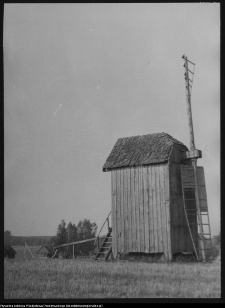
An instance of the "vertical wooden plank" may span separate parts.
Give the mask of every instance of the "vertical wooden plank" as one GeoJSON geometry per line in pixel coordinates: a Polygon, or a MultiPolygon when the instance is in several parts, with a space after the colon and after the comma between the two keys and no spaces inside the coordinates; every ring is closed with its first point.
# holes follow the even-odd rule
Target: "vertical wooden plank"
{"type": "Polygon", "coordinates": [[[120,222],[121,228],[121,252],[124,252],[124,168],[122,168],[120,169],[121,179],[120,177],[121,181],[120,186],[121,190],[121,194],[120,211],[121,218],[120,222]]]}
{"type": "Polygon", "coordinates": [[[115,220],[114,223],[115,229],[114,236],[115,248],[114,246],[115,252],[115,257],[117,257],[118,253],[118,217],[117,200],[117,175],[115,170],[113,170],[113,184],[114,202],[113,200],[114,206],[114,216],[115,220]]]}
{"type": "Polygon", "coordinates": [[[173,166],[174,170],[174,201],[174,205],[176,205],[176,211],[175,209],[176,216],[175,214],[176,220],[176,251],[180,251],[180,231],[181,233],[180,227],[180,223],[179,206],[177,198],[177,176],[176,169],[176,165],[174,162],[173,166]]]}
{"type": "MultiPolygon", "coordinates": [[[[171,226],[172,230],[173,238],[172,238],[173,252],[176,252],[177,250],[177,218],[176,220],[177,214],[177,210],[175,200],[175,192],[174,185],[175,187],[174,180],[174,165],[172,162],[169,169],[170,171],[169,178],[171,186],[170,187],[170,197],[171,217],[171,226]]],[[[167,218],[168,220],[168,217],[167,218]]]]}
{"type": "Polygon", "coordinates": [[[165,167],[165,182],[166,202],[166,219],[167,237],[167,242],[168,250],[169,260],[167,261],[171,261],[172,259],[171,239],[171,230],[170,225],[171,227],[170,207],[170,190],[169,173],[169,168],[168,165],[166,169],[165,167]]]}
{"type": "Polygon", "coordinates": [[[136,222],[136,218],[135,201],[135,169],[133,168],[131,168],[131,195],[132,213],[132,250],[133,252],[137,252],[136,243],[137,232],[136,231],[137,226],[136,222]]]}
{"type": "Polygon", "coordinates": [[[161,166],[159,176],[160,185],[161,193],[161,214],[162,220],[161,218],[162,234],[162,249],[164,253],[165,259],[169,258],[168,257],[167,248],[166,228],[165,227],[166,223],[165,218],[165,169],[165,164],[161,166]]]}
{"type": "Polygon", "coordinates": [[[178,251],[181,251],[181,243],[182,245],[181,236],[182,232],[181,217],[181,211],[179,201],[178,180],[178,170],[177,165],[178,164],[174,163],[175,173],[175,202],[177,206],[177,239],[178,251]]]}
{"type": "Polygon", "coordinates": [[[123,252],[123,233],[124,235],[123,228],[123,170],[121,167],[120,172],[120,252],[123,252]]]}
{"type": "Polygon", "coordinates": [[[129,172],[129,168],[126,168],[126,218],[127,216],[126,223],[126,244],[127,242],[126,249],[127,254],[129,251],[129,210],[128,199],[129,183],[130,182],[129,179],[130,174],[129,172]]]}
{"type": "Polygon", "coordinates": [[[123,168],[123,211],[122,216],[123,214],[123,221],[122,219],[123,225],[122,223],[123,229],[123,252],[124,252],[127,250],[125,249],[126,243],[125,239],[126,235],[126,203],[125,205],[126,201],[126,170],[127,169],[123,168]]]}
{"type": "Polygon", "coordinates": [[[136,167],[135,170],[135,205],[136,219],[136,223],[137,229],[136,227],[137,235],[137,242],[136,240],[137,246],[137,252],[140,252],[140,229],[139,216],[140,218],[139,211],[139,167],[136,167]]]}
{"type": "Polygon", "coordinates": [[[130,226],[129,209],[129,200],[130,186],[129,188],[130,184],[130,170],[128,167],[126,171],[127,175],[127,203],[126,201],[127,207],[126,206],[127,212],[127,237],[126,235],[127,241],[127,251],[128,253],[130,249],[129,246],[130,248],[129,237],[130,239],[129,232],[130,226]]]}
{"type": "Polygon", "coordinates": [[[131,198],[131,168],[128,167],[127,170],[127,178],[128,182],[127,187],[127,206],[128,224],[128,252],[132,252],[132,230],[131,226],[132,220],[132,215],[131,198]]]}
{"type": "Polygon", "coordinates": [[[153,175],[152,181],[152,185],[153,203],[153,210],[154,228],[154,245],[155,251],[153,252],[157,253],[158,251],[158,231],[157,214],[157,202],[156,185],[156,168],[154,164],[152,167],[153,174],[152,172],[152,176],[153,175]]]}
{"type": "MultiPolygon", "coordinates": [[[[170,180],[166,178],[166,172],[167,168],[169,171],[169,166],[165,164],[163,169],[163,173],[164,189],[164,199],[163,208],[164,224],[163,226],[165,234],[164,236],[165,242],[164,241],[165,249],[165,259],[168,260],[169,258],[169,251],[168,242],[167,237],[168,239],[167,222],[166,205],[166,201],[171,199],[170,198],[170,193],[169,196],[167,195],[168,193],[166,190],[166,180],[170,180]]],[[[170,208],[170,212],[171,214],[171,210],[170,208]]],[[[170,205],[170,200],[169,202],[170,205]]]]}
{"type": "Polygon", "coordinates": [[[121,199],[120,201],[121,197],[120,177],[121,173],[120,170],[117,169],[116,172],[116,178],[117,176],[116,183],[116,191],[117,197],[116,201],[117,207],[117,250],[119,254],[121,251],[121,199]]]}
{"type": "Polygon", "coordinates": [[[133,214],[134,216],[134,209],[133,211],[134,204],[133,200],[134,198],[133,191],[134,181],[133,176],[134,178],[133,173],[133,169],[131,166],[130,171],[130,202],[131,218],[131,250],[129,251],[134,252],[134,219],[133,214]]]}
{"type": "Polygon", "coordinates": [[[129,170],[130,169],[126,168],[126,234],[125,232],[126,240],[126,251],[128,254],[129,250],[129,220],[128,203],[128,193],[129,177],[129,170]]]}
{"type": "MultiPolygon", "coordinates": [[[[172,245],[171,250],[174,251],[174,228],[173,211],[174,211],[173,207],[172,190],[172,177],[171,164],[170,161],[166,167],[168,168],[169,172],[169,180],[170,184],[169,199],[167,200],[170,200],[170,206],[171,224],[171,236],[172,242],[171,240],[172,245]]],[[[166,187],[166,168],[164,169],[165,185],[165,221],[167,220],[166,209],[166,201],[168,197],[166,194],[167,194],[166,187]]],[[[167,252],[169,251],[168,242],[168,240],[167,241],[167,252]]],[[[167,232],[167,225],[165,225],[165,228],[167,232]]],[[[168,234],[167,233],[167,238],[168,238],[168,234]]]]}
{"type": "Polygon", "coordinates": [[[140,222],[140,251],[143,252],[144,252],[144,230],[143,207],[143,168],[141,165],[139,168],[139,204],[140,222]]]}
{"type": "Polygon", "coordinates": [[[179,182],[179,205],[181,210],[182,216],[182,222],[181,220],[182,226],[182,251],[187,251],[186,242],[186,223],[185,225],[186,219],[184,210],[183,201],[182,189],[182,185],[181,180],[182,182],[181,175],[181,166],[182,165],[178,164],[179,182]]]}
{"type": "Polygon", "coordinates": [[[168,259],[167,261],[171,260],[172,252],[175,252],[176,244],[175,232],[176,228],[175,221],[175,216],[176,214],[174,200],[174,184],[173,169],[174,153],[174,149],[173,149],[170,155],[169,161],[165,169],[165,194],[166,192],[165,199],[165,203],[166,225],[167,237],[168,259]]]}
{"type": "Polygon", "coordinates": [[[162,225],[161,208],[161,191],[160,174],[162,165],[160,164],[158,164],[156,170],[157,170],[156,174],[158,175],[156,176],[157,182],[157,197],[158,203],[157,201],[157,206],[158,212],[157,210],[158,218],[158,246],[159,252],[163,252],[162,234],[162,225]]]}
{"type": "Polygon", "coordinates": [[[128,185],[127,176],[127,168],[125,168],[124,171],[124,252],[128,252],[128,225],[127,208],[127,183],[128,185]]]}
{"type": "Polygon", "coordinates": [[[148,180],[147,175],[147,166],[144,166],[143,169],[143,182],[144,200],[144,234],[145,238],[144,245],[144,249],[145,253],[149,253],[149,210],[148,193],[148,188],[147,184],[148,180]]]}
{"type": "Polygon", "coordinates": [[[181,179],[180,164],[177,164],[177,171],[178,189],[178,196],[179,202],[178,200],[180,210],[180,214],[181,218],[180,222],[181,226],[181,237],[180,241],[181,245],[181,251],[185,251],[184,242],[184,212],[182,200],[182,196],[181,183],[181,179]]]}
{"type": "Polygon", "coordinates": [[[116,258],[117,256],[117,228],[116,221],[117,223],[116,214],[116,181],[115,170],[112,170],[111,173],[111,192],[112,196],[111,198],[112,220],[112,245],[113,257],[116,258]]]}
{"type": "Polygon", "coordinates": [[[175,252],[180,251],[179,246],[179,235],[180,231],[179,224],[179,207],[177,201],[177,182],[176,165],[177,164],[173,163],[173,197],[174,203],[173,201],[174,208],[175,228],[175,234],[174,232],[175,238],[175,252]]]}
{"type": "Polygon", "coordinates": [[[180,233],[180,251],[185,251],[184,240],[184,211],[182,199],[181,179],[181,177],[180,164],[177,163],[176,165],[177,171],[176,169],[177,175],[177,196],[179,207],[180,211],[179,209],[180,218],[179,220],[181,232],[180,233]]]}
{"type": "Polygon", "coordinates": [[[154,245],[154,225],[153,200],[153,189],[152,170],[153,166],[151,165],[149,166],[148,167],[148,178],[149,196],[149,247],[150,253],[154,253],[155,250],[154,245]]]}
{"type": "Polygon", "coordinates": [[[177,250],[180,251],[180,235],[181,231],[180,224],[180,209],[178,201],[177,182],[177,167],[175,163],[174,164],[174,196],[174,201],[176,205],[176,214],[177,212],[176,219],[176,223],[177,229],[176,228],[177,245],[177,250]]]}

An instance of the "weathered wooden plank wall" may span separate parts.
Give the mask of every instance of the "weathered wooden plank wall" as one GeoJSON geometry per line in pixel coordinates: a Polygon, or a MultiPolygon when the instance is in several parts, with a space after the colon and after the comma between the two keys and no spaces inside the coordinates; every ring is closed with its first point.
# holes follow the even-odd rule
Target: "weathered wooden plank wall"
{"type": "Polygon", "coordinates": [[[171,152],[169,160],[169,172],[170,194],[170,206],[171,228],[172,253],[190,251],[194,251],[189,232],[185,215],[183,201],[181,181],[181,158],[180,145],[174,145],[173,151],[171,152]]]}
{"type": "Polygon", "coordinates": [[[164,253],[166,260],[171,260],[172,256],[171,252],[170,225],[169,194],[170,193],[168,179],[169,181],[169,172],[167,164],[153,165],[123,168],[112,170],[112,217],[113,239],[113,254],[115,258],[120,253],[136,252],[155,253],[164,253]]]}

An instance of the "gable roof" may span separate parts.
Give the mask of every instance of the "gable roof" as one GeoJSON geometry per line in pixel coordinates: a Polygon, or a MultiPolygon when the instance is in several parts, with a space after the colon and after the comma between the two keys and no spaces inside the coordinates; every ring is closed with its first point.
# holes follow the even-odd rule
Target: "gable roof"
{"type": "Polygon", "coordinates": [[[140,136],[128,137],[118,139],[106,161],[103,167],[103,171],[107,171],[110,169],[143,165],[152,164],[162,163],[167,162],[172,149],[174,143],[183,146],[184,150],[188,150],[188,148],[168,134],[163,132],[164,133],[157,133],[140,136]]]}
{"type": "Polygon", "coordinates": [[[46,245],[42,246],[41,246],[36,253],[39,254],[48,253],[49,252],[53,252],[53,248],[49,246],[44,246],[46,245]]]}

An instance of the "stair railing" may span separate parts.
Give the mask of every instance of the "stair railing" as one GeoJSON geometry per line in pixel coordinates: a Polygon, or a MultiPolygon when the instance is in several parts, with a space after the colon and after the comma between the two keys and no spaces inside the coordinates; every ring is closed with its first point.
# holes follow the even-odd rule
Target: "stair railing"
{"type": "Polygon", "coordinates": [[[108,233],[110,229],[109,224],[109,217],[111,214],[111,210],[110,212],[103,224],[95,240],[94,245],[95,245],[97,241],[98,245],[98,250],[99,248],[99,237],[102,230],[107,220],[108,228],[108,233]]]}

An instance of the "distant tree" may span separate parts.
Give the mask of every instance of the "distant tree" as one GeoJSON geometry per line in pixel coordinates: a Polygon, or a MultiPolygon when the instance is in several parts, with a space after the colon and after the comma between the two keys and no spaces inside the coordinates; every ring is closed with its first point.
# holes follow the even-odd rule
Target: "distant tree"
{"type": "MultiPolygon", "coordinates": [[[[67,226],[66,230],[67,232],[67,243],[76,242],[78,240],[77,237],[77,229],[75,224],[73,224],[70,222],[67,226]]],[[[67,246],[65,250],[66,250],[66,256],[68,257],[72,257],[73,253],[73,247],[71,246],[67,246]]],[[[78,254],[79,252],[76,245],[74,247],[74,254],[78,254]]]]}
{"type": "Polygon", "coordinates": [[[67,232],[67,241],[68,243],[72,242],[77,241],[77,228],[75,224],[73,224],[70,222],[67,226],[66,230],[67,232]]]}
{"type": "Polygon", "coordinates": [[[67,236],[66,223],[64,219],[63,221],[62,219],[61,224],[58,225],[57,231],[55,239],[55,245],[61,245],[67,243],[67,236]]]}
{"type": "MultiPolygon", "coordinates": [[[[96,236],[97,229],[97,225],[95,223],[91,223],[90,220],[84,219],[84,220],[79,222],[76,228],[76,225],[71,223],[70,221],[66,228],[66,224],[65,220],[62,220],[60,224],[58,226],[56,236],[51,238],[50,242],[47,242],[52,244],[52,246],[56,246],[64,244],[83,240],[93,238],[96,236]]],[[[89,252],[93,251],[94,247],[94,242],[89,242],[91,243],[87,243],[76,245],[74,245],[74,254],[78,254],[80,253],[85,254],[89,254],[89,252]]],[[[68,258],[73,256],[73,246],[71,245],[72,246],[67,246],[64,248],[60,248],[60,251],[64,253],[64,257],[68,258]]]]}
{"type": "MultiPolygon", "coordinates": [[[[67,243],[67,237],[66,224],[65,220],[62,220],[60,224],[58,226],[57,230],[56,235],[53,240],[53,246],[56,246],[61,245],[67,243]]],[[[65,256],[65,248],[60,248],[60,252],[62,252],[65,256]]]]}
{"type": "MultiPolygon", "coordinates": [[[[97,225],[95,223],[91,223],[90,220],[84,219],[84,220],[79,222],[77,226],[77,232],[78,240],[83,240],[93,238],[96,236],[97,229],[97,225]]],[[[93,251],[94,247],[94,242],[87,242],[89,243],[80,244],[78,248],[82,253],[87,254],[92,251],[93,251]]]]}
{"type": "Polygon", "coordinates": [[[89,239],[95,237],[96,230],[93,230],[93,224],[89,221],[91,220],[84,219],[84,220],[79,222],[77,226],[77,231],[78,239],[81,240],[89,239]]]}
{"type": "Polygon", "coordinates": [[[7,245],[11,245],[12,236],[11,231],[6,230],[5,232],[4,230],[4,244],[7,245]]]}

